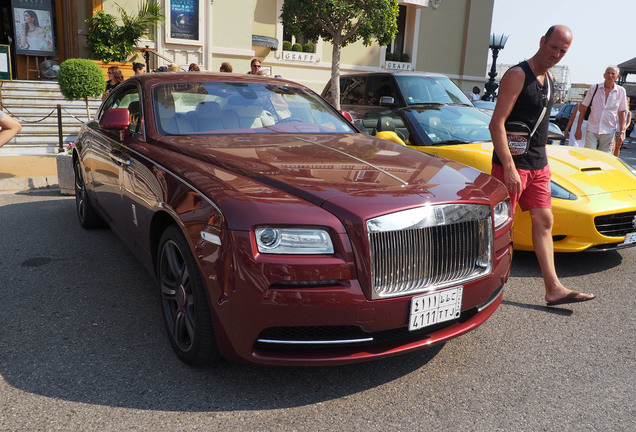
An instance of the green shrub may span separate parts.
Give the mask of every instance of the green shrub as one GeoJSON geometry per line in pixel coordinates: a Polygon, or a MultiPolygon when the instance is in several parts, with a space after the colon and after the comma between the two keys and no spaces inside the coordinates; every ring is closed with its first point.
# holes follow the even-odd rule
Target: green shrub
{"type": "Polygon", "coordinates": [[[389,52],[387,52],[385,57],[386,61],[394,61],[395,59],[395,57],[393,53],[389,52]]]}
{"type": "Polygon", "coordinates": [[[139,5],[139,9],[136,15],[129,15],[123,7],[118,6],[121,15],[122,25],[118,25],[115,17],[103,11],[94,11],[94,15],[85,21],[88,27],[87,42],[91,52],[90,59],[99,60],[106,62],[124,62],[132,54],[135,46],[141,37],[149,32],[152,27],[163,20],[162,5],[159,0],[146,0],[139,5]]]}
{"type": "Polygon", "coordinates": [[[410,56],[408,54],[404,53],[400,55],[402,56],[401,57],[400,61],[409,63],[408,62],[410,61],[410,56]]]}
{"type": "Polygon", "coordinates": [[[285,40],[284,42],[283,40],[283,50],[287,51],[291,51],[292,49],[292,45],[291,41],[289,41],[285,40]]]}
{"type": "Polygon", "coordinates": [[[88,97],[100,97],[105,90],[106,80],[103,71],[94,61],[86,59],[71,58],[64,61],[60,66],[57,79],[62,95],[68,100],[84,100],[86,103],[87,114],[90,120],[90,115],[88,107],[88,97]]]}
{"type": "Polygon", "coordinates": [[[305,43],[303,46],[303,52],[312,53],[314,52],[314,45],[310,43],[305,43]]]}
{"type": "Polygon", "coordinates": [[[302,45],[299,43],[294,43],[292,47],[292,51],[302,52],[302,45]]]}

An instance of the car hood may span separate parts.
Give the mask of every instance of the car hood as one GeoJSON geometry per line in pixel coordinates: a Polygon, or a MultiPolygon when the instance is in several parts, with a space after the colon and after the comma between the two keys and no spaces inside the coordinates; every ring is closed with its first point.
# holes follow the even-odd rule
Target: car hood
{"type": "Polygon", "coordinates": [[[552,180],[579,196],[587,196],[599,194],[636,190],[636,176],[614,156],[601,151],[590,149],[565,146],[548,146],[549,161],[552,173],[552,180]]]}
{"type": "MultiPolygon", "coordinates": [[[[550,145],[546,147],[553,181],[578,196],[588,196],[592,195],[636,190],[636,176],[615,157],[609,154],[597,150],[565,146],[556,146],[550,145]]],[[[424,152],[466,164],[490,174],[493,147],[491,142],[460,145],[413,147],[424,152]]]]}
{"type": "Polygon", "coordinates": [[[346,207],[347,196],[378,196],[389,207],[394,208],[402,203],[405,207],[413,206],[414,196],[420,204],[433,197],[438,201],[477,200],[485,201],[497,186],[492,184],[489,176],[452,161],[447,163],[437,158],[432,158],[410,150],[401,145],[360,134],[314,135],[309,134],[297,135],[286,134],[256,135],[245,135],[204,136],[191,136],[186,140],[169,137],[162,138],[162,143],[194,160],[180,170],[189,178],[201,178],[210,174],[206,167],[213,165],[301,198],[317,205],[323,205],[325,201],[336,200],[346,207]]]}

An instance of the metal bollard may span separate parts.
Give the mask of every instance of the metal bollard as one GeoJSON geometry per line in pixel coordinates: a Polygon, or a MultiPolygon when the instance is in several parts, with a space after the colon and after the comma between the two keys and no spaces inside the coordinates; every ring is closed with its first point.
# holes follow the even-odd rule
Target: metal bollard
{"type": "Polygon", "coordinates": [[[62,123],[61,104],[57,104],[57,108],[58,130],[58,138],[59,142],[58,153],[62,153],[64,151],[63,144],[63,138],[62,123]]]}

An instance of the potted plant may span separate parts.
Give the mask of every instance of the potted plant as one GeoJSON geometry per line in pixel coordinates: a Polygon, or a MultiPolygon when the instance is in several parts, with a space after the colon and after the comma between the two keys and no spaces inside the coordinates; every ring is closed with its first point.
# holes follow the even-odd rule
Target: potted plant
{"type": "Polygon", "coordinates": [[[122,25],[118,24],[114,16],[103,11],[94,11],[94,15],[86,20],[88,27],[87,42],[91,52],[90,59],[105,63],[120,62],[125,63],[134,51],[136,45],[141,38],[151,30],[153,26],[163,21],[162,4],[159,0],[145,0],[140,6],[136,15],[129,15],[124,8],[118,5],[121,18],[122,25]]]}
{"type": "Polygon", "coordinates": [[[60,65],[60,69],[58,73],[58,82],[62,95],[68,100],[84,100],[86,105],[87,115],[89,121],[90,119],[90,114],[88,102],[88,97],[100,97],[105,90],[106,84],[102,70],[97,64],[90,60],[84,59],[67,59],[60,65]]]}

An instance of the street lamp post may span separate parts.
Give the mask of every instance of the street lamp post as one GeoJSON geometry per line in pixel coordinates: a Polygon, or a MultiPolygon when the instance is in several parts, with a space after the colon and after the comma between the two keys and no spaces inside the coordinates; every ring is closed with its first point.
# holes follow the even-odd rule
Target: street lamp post
{"type": "Polygon", "coordinates": [[[509,36],[503,35],[496,35],[493,33],[490,37],[489,47],[492,51],[493,59],[491,69],[489,73],[489,79],[485,85],[486,92],[486,96],[490,101],[490,99],[494,100],[494,95],[499,85],[495,82],[495,77],[497,76],[496,67],[496,62],[499,50],[503,49],[509,36]]]}

